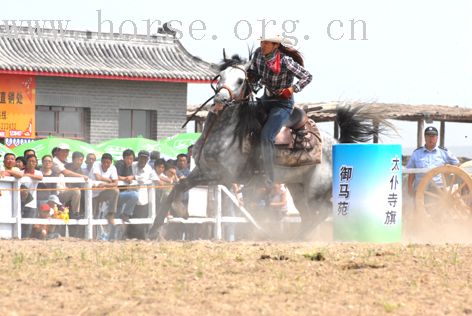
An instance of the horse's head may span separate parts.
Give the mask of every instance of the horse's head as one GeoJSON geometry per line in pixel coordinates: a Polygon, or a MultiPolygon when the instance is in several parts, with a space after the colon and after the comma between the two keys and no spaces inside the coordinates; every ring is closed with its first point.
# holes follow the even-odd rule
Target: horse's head
{"type": "Polygon", "coordinates": [[[220,74],[215,78],[216,84],[214,87],[215,92],[215,96],[214,100],[215,104],[229,104],[229,103],[242,100],[249,96],[250,90],[247,81],[247,70],[250,64],[243,59],[242,59],[237,55],[233,55],[231,59],[227,59],[225,55],[223,61],[219,66],[220,74]]]}

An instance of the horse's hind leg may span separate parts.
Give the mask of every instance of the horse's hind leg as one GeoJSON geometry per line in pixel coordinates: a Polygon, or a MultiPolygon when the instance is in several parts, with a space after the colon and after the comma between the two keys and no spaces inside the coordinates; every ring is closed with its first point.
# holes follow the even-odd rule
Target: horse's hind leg
{"type": "Polygon", "coordinates": [[[313,220],[309,210],[306,197],[304,193],[304,189],[302,184],[287,184],[287,187],[293,199],[294,204],[300,215],[301,219],[300,229],[298,229],[293,237],[297,239],[304,239],[305,233],[311,229],[313,220]]]}
{"type": "Polygon", "coordinates": [[[292,196],[295,206],[300,213],[301,221],[301,226],[296,238],[303,239],[309,239],[312,234],[319,225],[326,220],[329,215],[331,210],[329,200],[324,197],[316,198],[312,196],[309,199],[309,193],[302,184],[289,184],[288,188],[292,196]]]}
{"type": "Polygon", "coordinates": [[[308,203],[312,206],[310,210],[314,218],[311,224],[312,226],[311,234],[306,237],[310,239],[315,239],[319,241],[332,241],[332,233],[331,222],[327,222],[327,219],[331,216],[332,212],[332,204],[327,194],[326,196],[310,199],[308,203]]]}

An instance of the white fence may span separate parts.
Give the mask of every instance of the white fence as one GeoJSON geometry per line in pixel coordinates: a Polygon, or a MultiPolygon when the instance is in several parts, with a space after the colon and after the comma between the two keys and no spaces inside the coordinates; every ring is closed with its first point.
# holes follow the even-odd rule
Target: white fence
{"type": "MultiPolygon", "coordinates": [[[[46,177],[41,181],[35,181],[39,183],[81,183],[85,186],[82,189],[85,196],[84,215],[84,219],[69,219],[67,222],[61,219],[26,218],[22,218],[21,205],[20,188],[21,184],[32,182],[30,178],[23,178],[17,179],[10,177],[0,178],[0,238],[17,238],[21,239],[22,224],[61,225],[73,225],[86,226],[85,233],[85,239],[94,239],[94,226],[107,225],[108,223],[106,219],[101,219],[93,218],[92,201],[92,181],[85,181],[81,178],[67,177],[46,177]]],[[[214,238],[220,240],[224,237],[222,235],[223,224],[232,223],[252,223],[257,229],[261,229],[248,211],[244,207],[240,207],[236,198],[225,186],[216,186],[213,192],[216,192],[213,198],[215,213],[214,217],[206,217],[206,212],[199,217],[185,219],[179,218],[167,219],[167,222],[189,224],[214,223],[214,238]],[[239,209],[245,217],[238,217],[222,216],[221,194],[226,194],[239,209]]],[[[146,218],[131,218],[126,225],[146,224],[153,225],[157,209],[155,183],[150,182],[146,183],[148,194],[148,213],[146,218]]],[[[115,225],[124,224],[121,219],[115,219],[115,225]]],[[[118,185],[125,185],[123,182],[118,185]]]]}
{"type": "MultiPolygon", "coordinates": [[[[82,178],[66,177],[46,177],[37,183],[56,183],[60,182],[67,183],[80,183],[84,184],[83,193],[85,195],[84,204],[85,216],[83,219],[71,219],[66,223],[63,219],[22,218],[21,213],[20,187],[22,183],[27,183],[33,181],[28,177],[17,179],[10,177],[0,178],[0,238],[21,238],[21,224],[64,225],[73,225],[86,226],[85,233],[85,239],[94,239],[94,226],[107,225],[108,223],[106,219],[101,219],[93,218],[92,201],[92,181],[85,182],[82,178]]],[[[214,203],[215,217],[207,217],[206,212],[206,200],[203,204],[201,199],[193,203],[201,209],[199,217],[193,217],[186,219],[178,218],[168,219],[167,222],[175,223],[194,224],[210,223],[214,224],[214,238],[219,240],[223,239],[223,225],[233,223],[251,223],[257,230],[262,230],[262,228],[245,208],[240,206],[235,196],[225,186],[217,186],[211,191],[216,193],[210,201],[214,203]],[[241,217],[229,216],[223,216],[222,203],[221,204],[222,194],[227,195],[231,201],[239,210],[243,216],[241,217]]],[[[147,183],[148,187],[148,213],[146,218],[131,218],[127,225],[145,224],[152,225],[156,216],[156,212],[157,208],[155,196],[156,192],[154,183],[147,183]]],[[[409,169],[403,168],[403,174],[418,173],[425,173],[432,169],[409,169]]],[[[300,218],[286,218],[285,221],[294,222],[299,222],[300,218]]],[[[123,223],[120,219],[115,219],[116,226],[123,223]]],[[[206,190],[206,187],[200,187],[200,190],[206,190]]],[[[190,202],[189,209],[192,209],[192,202],[190,202]]]]}

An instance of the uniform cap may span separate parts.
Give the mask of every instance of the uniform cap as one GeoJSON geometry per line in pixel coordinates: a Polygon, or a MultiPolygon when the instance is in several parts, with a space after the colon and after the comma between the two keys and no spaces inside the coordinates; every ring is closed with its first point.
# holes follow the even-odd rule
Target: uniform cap
{"type": "Polygon", "coordinates": [[[438,135],[438,131],[434,126],[430,126],[426,128],[424,132],[425,135],[438,135]]]}

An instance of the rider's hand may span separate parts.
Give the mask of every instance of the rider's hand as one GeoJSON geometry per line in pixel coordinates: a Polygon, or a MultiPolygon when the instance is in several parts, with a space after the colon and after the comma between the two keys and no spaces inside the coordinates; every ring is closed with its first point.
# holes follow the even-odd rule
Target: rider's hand
{"type": "Polygon", "coordinates": [[[259,77],[256,71],[251,69],[248,69],[247,72],[247,79],[250,83],[254,84],[255,83],[259,80],[259,77]]]}
{"type": "Polygon", "coordinates": [[[286,99],[290,99],[293,93],[293,88],[291,87],[283,89],[282,90],[279,95],[281,98],[286,99]]]}

